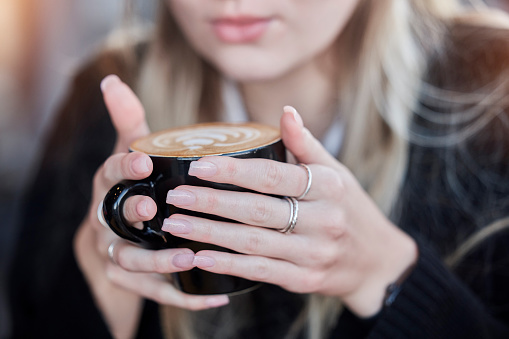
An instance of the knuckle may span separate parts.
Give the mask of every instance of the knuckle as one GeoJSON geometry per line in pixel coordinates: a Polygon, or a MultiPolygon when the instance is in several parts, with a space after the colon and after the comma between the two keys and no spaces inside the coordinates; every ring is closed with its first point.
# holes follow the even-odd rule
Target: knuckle
{"type": "Polygon", "coordinates": [[[171,302],[171,301],[168,295],[169,294],[166,288],[158,288],[151,292],[153,293],[152,298],[152,299],[159,304],[167,304],[171,302]]]}
{"type": "Polygon", "coordinates": [[[136,204],[135,203],[134,198],[128,198],[123,207],[123,211],[122,212],[124,216],[124,218],[131,222],[137,220],[136,204]]]}
{"type": "Polygon", "coordinates": [[[266,259],[262,258],[260,258],[260,260],[256,262],[253,266],[253,269],[252,274],[254,279],[252,280],[261,281],[267,281],[270,275],[270,271],[269,264],[266,259]]]}
{"type": "Polygon", "coordinates": [[[214,194],[209,194],[206,199],[206,203],[205,207],[207,211],[215,211],[219,203],[219,201],[218,197],[214,194]]]}
{"type": "Polygon", "coordinates": [[[317,291],[320,290],[320,285],[322,284],[323,280],[323,275],[320,271],[313,270],[301,276],[300,283],[298,288],[298,292],[303,293],[312,293],[317,291]]]}
{"type": "Polygon", "coordinates": [[[284,178],[285,174],[281,166],[274,162],[269,162],[265,169],[262,173],[263,177],[261,179],[262,184],[265,189],[273,189],[281,185],[284,178]]]}
{"type": "Polygon", "coordinates": [[[344,179],[337,173],[333,173],[335,174],[329,176],[330,179],[329,184],[330,190],[339,201],[342,201],[345,195],[346,188],[344,179]]]}
{"type": "Polygon", "coordinates": [[[224,173],[226,177],[231,179],[236,178],[238,173],[239,173],[239,169],[236,162],[234,161],[228,161],[228,162],[225,168],[225,173],[224,173]]]}
{"type": "Polygon", "coordinates": [[[222,266],[221,264],[222,270],[221,274],[222,273],[225,274],[232,274],[234,269],[234,263],[233,258],[229,257],[228,258],[224,258],[222,261],[222,266]]]}
{"type": "Polygon", "coordinates": [[[101,167],[103,178],[109,181],[113,180],[118,176],[114,175],[116,166],[115,167],[116,161],[117,161],[115,156],[109,156],[105,161],[101,167]]]}
{"type": "Polygon", "coordinates": [[[333,240],[337,240],[344,236],[346,229],[346,223],[344,213],[335,212],[337,213],[330,213],[329,215],[322,224],[323,231],[329,238],[333,240]]]}
{"type": "Polygon", "coordinates": [[[262,225],[266,224],[271,218],[272,216],[271,210],[271,206],[267,204],[267,203],[263,201],[257,200],[254,205],[252,209],[250,209],[250,220],[253,224],[257,225],[261,224],[262,225]]]}
{"type": "Polygon", "coordinates": [[[131,153],[129,153],[122,156],[120,163],[120,172],[123,178],[130,178],[135,176],[135,174],[132,170],[132,166],[131,163],[135,154],[131,153]]]}
{"type": "Polygon", "coordinates": [[[263,240],[261,235],[259,232],[251,231],[246,234],[245,246],[244,244],[245,253],[251,254],[254,253],[258,253],[261,244],[263,240]]]}
{"type": "Polygon", "coordinates": [[[213,226],[209,223],[204,223],[200,226],[201,234],[201,241],[207,243],[213,242],[212,241],[212,240],[214,232],[213,226]]]}
{"type": "Polygon", "coordinates": [[[312,250],[309,254],[309,262],[310,262],[312,266],[316,266],[322,259],[322,251],[312,250]]]}
{"type": "Polygon", "coordinates": [[[326,247],[321,251],[321,255],[317,267],[328,268],[332,266],[336,263],[338,256],[338,254],[335,246],[330,246],[326,247]]]}
{"type": "Polygon", "coordinates": [[[164,255],[158,255],[158,252],[152,254],[153,256],[152,262],[154,271],[157,273],[167,273],[168,269],[168,257],[164,255]]]}

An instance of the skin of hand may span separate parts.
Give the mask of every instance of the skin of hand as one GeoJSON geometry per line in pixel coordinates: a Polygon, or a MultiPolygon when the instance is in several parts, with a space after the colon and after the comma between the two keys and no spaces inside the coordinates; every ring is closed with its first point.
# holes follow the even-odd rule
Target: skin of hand
{"type": "MultiPolygon", "coordinates": [[[[220,222],[183,215],[173,215],[164,222],[163,230],[177,236],[229,248],[242,254],[208,251],[196,253],[193,264],[202,269],[219,274],[227,274],[278,285],[290,291],[300,293],[317,293],[339,297],[351,311],[362,317],[372,316],[381,309],[386,288],[417,260],[418,254],[417,246],[413,239],[391,223],[378,208],[347,168],[330,155],[303,125],[302,120],[296,110],[287,106],[281,118],[282,140],[298,162],[307,164],[311,168],[313,180],[310,191],[299,203],[298,220],[293,233],[284,234],[275,230],[284,228],[289,221],[290,207],[286,200],[262,194],[224,191],[201,187],[180,186],[168,193],[167,202],[181,208],[223,216],[244,224],[220,222]]],[[[283,196],[298,196],[306,189],[307,173],[301,166],[262,159],[237,159],[212,155],[192,163],[189,174],[205,180],[242,186],[261,193],[283,196]]]]}
{"type": "MultiPolygon", "coordinates": [[[[178,290],[161,275],[191,269],[193,265],[194,253],[188,249],[171,249],[152,251],[139,248],[122,240],[111,231],[100,224],[97,215],[97,208],[109,189],[115,184],[124,179],[140,180],[149,176],[152,170],[152,162],[146,154],[135,152],[128,153],[128,145],[134,140],[149,133],[144,111],[141,104],[133,92],[117,76],[111,75],[104,79],[101,85],[105,102],[118,135],[114,152],[97,171],[94,177],[92,198],[89,213],[78,229],[74,239],[74,250],[76,259],[90,287],[94,297],[112,333],[115,338],[129,338],[135,335],[141,313],[143,298],[148,298],[163,304],[169,304],[192,310],[197,310],[224,305],[230,301],[225,295],[211,296],[195,296],[184,294],[178,290]],[[108,247],[114,242],[113,261],[108,256],[108,247]]],[[[155,215],[157,207],[152,199],[142,196],[135,196],[126,201],[123,214],[131,224],[152,219],[155,215]]]]}

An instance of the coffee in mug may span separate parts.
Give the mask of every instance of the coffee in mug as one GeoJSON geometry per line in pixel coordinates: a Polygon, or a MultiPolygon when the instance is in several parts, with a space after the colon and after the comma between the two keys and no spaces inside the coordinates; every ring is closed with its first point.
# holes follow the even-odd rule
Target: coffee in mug
{"type": "MultiPolygon", "coordinates": [[[[209,182],[188,175],[190,163],[204,156],[218,155],[239,158],[261,158],[286,162],[286,152],[278,130],[273,127],[255,123],[205,123],[157,132],[137,140],[131,144],[130,150],[143,152],[149,155],[153,163],[153,173],[147,178],[139,181],[125,180],[114,186],[105,197],[103,207],[104,217],[111,229],[119,236],[150,249],[177,248],[189,248],[195,252],[203,250],[210,250],[234,252],[228,249],[213,245],[189,240],[174,236],[161,230],[164,219],[175,213],[191,215],[214,220],[231,221],[218,216],[181,209],[166,203],[166,196],[168,191],[180,185],[190,185],[208,187],[224,190],[245,191],[250,190],[235,185],[209,182]],[[145,222],[141,230],[128,224],[122,213],[124,202],[133,195],[145,195],[150,197],[157,203],[157,213],[154,219],[145,222]]],[[[173,279],[177,287],[186,293],[197,294],[236,294],[252,290],[258,283],[237,277],[217,274],[194,268],[190,270],[173,274],[173,279]]]]}

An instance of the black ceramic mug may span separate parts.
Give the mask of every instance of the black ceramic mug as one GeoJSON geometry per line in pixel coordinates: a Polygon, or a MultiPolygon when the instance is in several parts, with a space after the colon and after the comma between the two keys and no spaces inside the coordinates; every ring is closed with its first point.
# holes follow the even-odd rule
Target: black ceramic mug
{"type": "MultiPolygon", "coordinates": [[[[188,248],[196,252],[201,250],[234,251],[214,245],[189,240],[174,236],[161,230],[164,219],[175,213],[197,216],[215,220],[227,220],[217,216],[181,209],[166,203],[167,192],[181,185],[202,186],[225,190],[248,191],[247,189],[232,185],[205,181],[188,175],[190,163],[204,156],[217,155],[239,158],[262,158],[286,162],[286,152],[279,134],[279,130],[269,126],[253,123],[232,124],[228,123],[207,123],[172,129],[152,134],[136,141],[130,146],[131,151],[140,151],[148,154],[153,162],[153,172],[147,179],[136,181],[122,181],[109,190],[104,200],[103,215],[110,228],[119,236],[148,249],[181,248],[188,248]],[[122,213],[124,202],[133,195],[145,195],[150,197],[157,203],[157,213],[154,219],[143,223],[143,229],[136,228],[128,224],[122,213]]],[[[217,274],[194,268],[189,271],[179,272],[172,275],[175,285],[186,293],[197,294],[234,294],[246,292],[254,288],[258,283],[237,277],[217,274]]]]}

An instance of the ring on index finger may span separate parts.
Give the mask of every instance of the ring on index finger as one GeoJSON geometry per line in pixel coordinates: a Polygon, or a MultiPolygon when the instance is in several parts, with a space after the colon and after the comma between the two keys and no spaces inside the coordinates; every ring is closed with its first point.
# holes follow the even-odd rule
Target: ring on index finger
{"type": "Polygon", "coordinates": [[[307,174],[307,182],[306,187],[303,193],[297,197],[296,198],[297,200],[301,200],[302,199],[306,196],[310,189],[312,182],[312,174],[311,170],[308,165],[301,163],[297,164],[302,167],[306,170],[307,174]]]}

